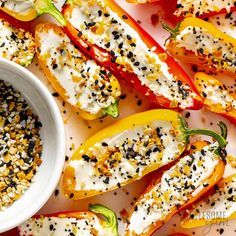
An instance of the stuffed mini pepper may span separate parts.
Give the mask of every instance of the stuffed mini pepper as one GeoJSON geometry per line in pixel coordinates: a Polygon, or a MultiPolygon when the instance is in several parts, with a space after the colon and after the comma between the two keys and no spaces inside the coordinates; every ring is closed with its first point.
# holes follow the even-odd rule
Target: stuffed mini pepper
{"type": "Polygon", "coordinates": [[[35,34],[36,36],[37,52],[39,60],[45,74],[56,90],[62,97],[65,101],[69,102],[72,106],[84,119],[91,120],[101,117],[105,115],[110,115],[116,118],[119,114],[118,107],[118,101],[120,93],[120,86],[115,77],[111,75],[111,73],[104,68],[98,65],[92,60],[85,57],[72,43],[68,37],[64,32],[63,29],[56,25],[51,23],[37,25],[35,34]]]}
{"type": "Polygon", "coordinates": [[[60,13],[57,9],[53,3],[58,1],[56,0],[0,0],[0,9],[18,20],[23,21],[29,21],[34,19],[41,15],[46,13],[50,14],[54,17],[60,22],[62,23],[64,20],[60,13]]]}
{"type": "Polygon", "coordinates": [[[225,165],[225,154],[224,147],[220,146],[218,142],[206,146],[199,150],[180,159],[179,162],[161,175],[155,177],[152,182],[137,201],[133,210],[127,220],[126,231],[125,236],[137,236],[139,235],[146,236],[150,235],[163,225],[165,223],[175,214],[186,207],[192,204],[216,184],[223,176],[225,165]]]}
{"type": "Polygon", "coordinates": [[[225,72],[234,75],[236,74],[236,39],[224,33],[211,24],[203,20],[193,17],[185,18],[185,19],[179,23],[175,29],[171,29],[166,25],[164,23],[164,27],[171,33],[171,35],[166,45],[168,51],[171,55],[184,62],[199,65],[203,68],[214,71],[221,72],[225,72]]]}
{"type": "Polygon", "coordinates": [[[133,115],[117,122],[111,126],[104,129],[91,137],[74,153],[72,157],[66,165],[62,181],[63,190],[66,197],[75,200],[89,197],[121,187],[141,178],[151,172],[171,163],[179,158],[187,146],[189,135],[202,134],[213,136],[222,143],[220,145],[224,146],[226,142],[220,135],[210,130],[194,129],[189,129],[179,113],[169,110],[159,110],[153,110],[133,115]]]}

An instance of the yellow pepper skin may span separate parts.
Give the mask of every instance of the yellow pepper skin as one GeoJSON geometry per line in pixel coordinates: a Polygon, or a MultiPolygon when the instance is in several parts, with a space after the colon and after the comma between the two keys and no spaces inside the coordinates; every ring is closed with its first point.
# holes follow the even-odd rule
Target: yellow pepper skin
{"type": "MultiPolygon", "coordinates": [[[[195,134],[203,134],[212,136],[219,140],[219,134],[209,130],[193,129],[189,129],[180,114],[174,111],[162,109],[157,109],[133,115],[119,121],[111,126],[104,129],[91,137],[86,141],[78,149],[66,165],[62,181],[63,191],[66,197],[75,200],[89,197],[103,193],[124,186],[141,178],[147,174],[178,159],[185,149],[188,142],[188,136],[195,134]]],[[[224,146],[226,141],[222,140],[221,145],[224,146]]]]}
{"type": "Polygon", "coordinates": [[[186,228],[192,228],[204,226],[206,225],[219,223],[225,221],[231,220],[236,218],[236,174],[227,177],[218,182],[216,186],[210,191],[210,195],[206,196],[195,204],[191,206],[190,210],[186,211],[187,213],[184,219],[181,223],[181,227],[186,228]],[[215,212],[222,212],[222,214],[215,215],[215,212]],[[207,211],[208,215],[200,214],[207,211]],[[225,208],[221,210],[223,201],[223,205],[225,208]],[[229,204],[231,205],[229,208],[229,204]],[[231,209],[234,208],[235,210],[231,209]]]}
{"type": "MultiPolygon", "coordinates": [[[[217,145],[216,143],[208,145],[199,150],[195,149],[194,153],[188,155],[181,158],[176,164],[162,174],[156,176],[135,204],[135,206],[127,221],[125,236],[149,236],[162,226],[165,223],[169,221],[171,217],[195,202],[204,194],[212,188],[222,177],[224,173],[225,163],[224,159],[225,154],[221,155],[217,150],[217,145]],[[202,167],[204,171],[201,170],[202,167]]],[[[201,147],[201,145],[196,145],[196,147],[201,147]]]]}
{"type": "Polygon", "coordinates": [[[194,81],[195,85],[203,99],[205,107],[213,112],[217,113],[228,119],[228,120],[234,124],[236,124],[236,108],[234,104],[235,104],[236,98],[235,94],[227,89],[221,82],[212,76],[206,74],[201,72],[199,72],[194,75],[194,81]]]}
{"type": "Polygon", "coordinates": [[[12,1],[15,3],[9,3],[8,5],[8,1],[3,1],[5,2],[1,3],[0,9],[18,20],[23,21],[30,21],[36,18],[41,15],[46,13],[50,14],[56,18],[62,25],[66,23],[65,22],[63,18],[60,14],[60,13],[54,5],[52,1],[52,0],[27,0],[25,1],[12,1]]]}
{"type": "Polygon", "coordinates": [[[162,24],[164,28],[172,34],[166,44],[167,50],[172,56],[184,62],[199,65],[203,68],[206,69],[219,72],[224,72],[230,74],[236,74],[235,58],[236,52],[236,39],[230,36],[219,30],[213,25],[210,23],[200,19],[192,17],[188,17],[179,23],[175,29],[172,29],[165,24],[162,24]]]}

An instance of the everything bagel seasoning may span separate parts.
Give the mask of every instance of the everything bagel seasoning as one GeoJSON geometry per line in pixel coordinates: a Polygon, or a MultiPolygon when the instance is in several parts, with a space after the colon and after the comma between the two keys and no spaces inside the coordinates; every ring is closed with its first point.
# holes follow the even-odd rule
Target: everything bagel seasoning
{"type": "Polygon", "coordinates": [[[20,198],[27,188],[31,185],[33,178],[37,171],[38,167],[41,163],[42,143],[40,136],[40,128],[42,125],[34,113],[29,105],[24,99],[19,91],[15,90],[9,83],[0,80],[0,210],[3,210],[10,205],[16,200],[20,198]]]}

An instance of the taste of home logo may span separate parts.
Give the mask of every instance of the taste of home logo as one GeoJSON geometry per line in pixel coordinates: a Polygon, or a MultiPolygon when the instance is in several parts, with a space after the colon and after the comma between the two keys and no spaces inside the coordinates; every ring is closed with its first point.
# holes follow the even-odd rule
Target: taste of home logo
{"type": "Polygon", "coordinates": [[[226,212],[224,211],[204,211],[200,213],[193,219],[205,219],[205,225],[202,231],[202,234],[203,236],[210,235],[212,227],[213,224],[219,226],[224,227],[229,226],[229,222],[226,220],[227,218],[226,212]]]}

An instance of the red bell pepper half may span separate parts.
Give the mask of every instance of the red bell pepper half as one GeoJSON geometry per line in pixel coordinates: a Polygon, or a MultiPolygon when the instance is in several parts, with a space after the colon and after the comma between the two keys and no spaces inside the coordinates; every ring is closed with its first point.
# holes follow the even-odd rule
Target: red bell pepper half
{"type": "Polygon", "coordinates": [[[146,32],[121,8],[113,1],[109,0],[96,0],[82,1],[68,0],[62,11],[66,21],[65,30],[74,43],[78,46],[83,53],[111,71],[117,78],[124,78],[142,93],[149,97],[153,101],[159,105],[166,108],[195,109],[200,109],[202,106],[202,101],[192,81],[179,65],[175,62],[173,58],[167,54],[161,46],[146,32]]]}

